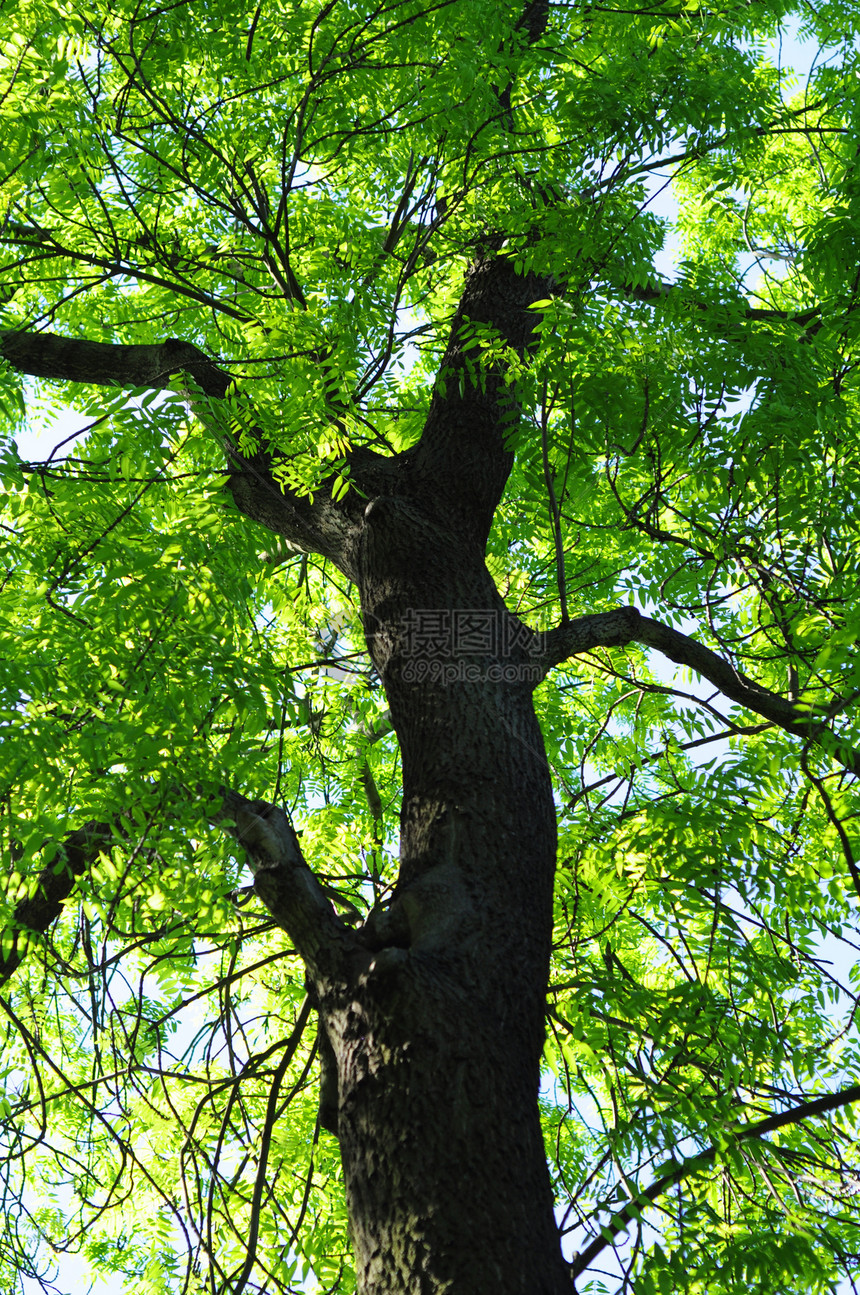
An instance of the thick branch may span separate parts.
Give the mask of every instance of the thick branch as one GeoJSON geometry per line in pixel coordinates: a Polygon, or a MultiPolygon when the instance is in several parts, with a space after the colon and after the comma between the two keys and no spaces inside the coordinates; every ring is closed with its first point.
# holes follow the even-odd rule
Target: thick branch
{"type": "Polygon", "coordinates": [[[533,44],[542,37],[546,30],[549,14],[549,0],[528,0],[517,24],[517,30],[526,32],[528,44],[533,44]]]}
{"type": "MultiPolygon", "coordinates": [[[[515,392],[505,381],[507,358],[497,356],[488,365],[486,343],[500,344],[520,359],[532,348],[540,315],[529,308],[537,301],[549,297],[555,285],[549,277],[516,274],[513,258],[502,253],[503,238],[491,230],[467,272],[463,294],[452,322],[449,340],[438,372],[430,409],[413,461],[420,488],[435,515],[444,515],[460,533],[484,546],[513,463],[511,443],[520,415],[515,392]]],[[[535,44],[545,34],[549,13],[548,0],[527,0],[517,23],[515,43],[535,44]]],[[[511,82],[495,92],[507,127],[512,131],[511,82]]]]}
{"type": "MultiPolygon", "coordinates": [[[[176,373],[187,374],[204,395],[215,401],[224,399],[233,378],[192,344],[174,338],[152,345],[110,344],[43,333],[0,332],[0,356],[19,372],[54,381],[69,381],[109,386],[165,388],[176,373]]],[[[351,493],[336,505],[324,488],[313,499],[289,492],[274,480],[271,456],[264,447],[248,458],[219,430],[230,474],[229,486],[237,507],[248,516],[303,548],[330,558],[352,579],[350,539],[364,504],[359,495],[351,493]]],[[[354,455],[353,478],[365,496],[378,491],[378,483],[390,484],[392,461],[380,459],[363,447],[354,455]]]]}
{"type": "Polygon", "coordinates": [[[169,383],[171,376],[181,371],[188,373],[207,396],[222,399],[232,380],[230,375],[216,365],[194,345],[174,338],[152,345],[124,345],[61,337],[53,333],[0,332],[0,356],[19,372],[44,379],[123,387],[165,388],[169,383]]]}
{"type": "MultiPolygon", "coordinates": [[[[246,850],[255,878],[255,890],[278,924],[288,932],[312,975],[332,981],[345,966],[345,959],[359,947],[355,934],[336,913],[325,890],[305,861],[295,833],[284,811],[264,801],[250,800],[236,792],[223,788],[219,802],[209,812],[210,821],[225,828],[246,850]]],[[[43,935],[57,920],[79,877],[117,839],[109,824],[92,822],[71,833],[61,844],[58,857],[41,871],[33,894],[17,902],[7,926],[0,933],[0,985],[12,975],[32,946],[32,935],[43,935]]],[[[345,900],[339,901],[349,910],[353,907],[345,900]]],[[[353,908],[350,917],[359,917],[353,908]]]]}
{"type": "Polygon", "coordinates": [[[479,258],[467,273],[465,289],[452,324],[450,337],[439,371],[428,417],[415,453],[414,466],[425,492],[431,496],[437,515],[446,515],[459,531],[484,544],[514,460],[509,446],[520,416],[515,393],[505,382],[506,363],[498,357],[485,367],[487,351],[476,338],[476,328],[486,343],[495,339],[521,359],[531,347],[540,315],[531,309],[533,303],[550,295],[552,285],[548,279],[517,275],[512,261],[499,253],[479,258]]]}
{"type": "Polygon", "coordinates": [[[41,871],[34,893],[16,903],[9,923],[0,934],[0,984],[4,983],[15,971],[33,944],[33,935],[43,935],[60,915],[65,901],[71,893],[77,879],[96,858],[101,851],[109,848],[113,838],[109,824],[91,822],[70,834],[62,844],[58,856],[41,871]]]}
{"type": "MultiPolygon", "coordinates": [[[[626,296],[647,303],[665,302],[673,299],[681,299],[691,309],[706,311],[710,308],[708,303],[694,298],[683,284],[675,284],[661,280],[643,285],[623,284],[619,290],[626,296]]],[[[788,311],[783,309],[745,306],[740,314],[740,319],[746,321],[770,320],[792,323],[805,328],[820,316],[820,307],[816,306],[803,311],[788,311]]]]}
{"type": "Polygon", "coordinates": [[[225,827],[246,850],[255,878],[255,891],[279,925],[288,932],[313,979],[330,983],[345,978],[349,959],[360,949],[355,934],[335,912],[324,888],[304,858],[295,832],[285,812],[277,806],[261,800],[250,800],[235,791],[222,789],[222,805],[210,814],[210,820],[225,827]]]}
{"type": "Polygon", "coordinates": [[[736,670],[732,665],[710,649],[684,634],[655,620],[640,616],[634,639],[642,644],[657,649],[675,663],[692,669],[715,685],[725,696],[750,710],[795,733],[807,733],[810,721],[809,714],[801,712],[790,702],[736,670]]]}
{"type": "Polygon", "coordinates": [[[714,1147],[675,1166],[640,1193],[612,1217],[601,1229],[601,1234],[581,1252],[570,1267],[574,1278],[581,1274],[603,1250],[612,1244],[617,1236],[640,1214],[643,1207],[654,1202],[679,1182],[711,1166],[722,1148],[759,1139],[780,1128],[820,1116],[860,1100],[860,1085],[854,1085],[837,1093],[803,1103],[787,1111],[779,1113],[752,1125],[726,1130],[723,1147],[714,1147]]]}
{"type": "MultiPolygon", "coordinates": [[[[736,670],[731,664],[707,647],[675,629],[643,616],[634,607],[622,607],[609,612],[580,617],[549,632],[543,642],[542,662],[548,669],[575,655],[599,647],[623,646],[633,641],[657,649],[675,663],[688,667],[710,682],[728,698],[793,734],[818,741],[822,733],[820,718],[800,708],[736,670]]],[[[842,763],[856,771],[857,757],[851,754],[839,757],[842,763]]]]}

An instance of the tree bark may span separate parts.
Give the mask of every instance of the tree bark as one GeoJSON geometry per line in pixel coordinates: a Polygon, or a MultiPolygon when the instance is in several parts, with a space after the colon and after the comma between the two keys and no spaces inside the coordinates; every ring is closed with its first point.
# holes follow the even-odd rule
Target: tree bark
{"type": "Polygon", "coordinates": [[[399,1292],[570,1292],[572,1285],[560,1251],[538,1115],[537,1096],[551,933],[555,816],[548,767],[532,703],[527,633],[502,604],[477,548],[392,498],[370,507],[361,550],[361,591],[371,653],[385,687],[403,761],[400,877],[392,906],[368,923],[369,962],[348,984],[320,997],[338,1065],[341,1143],[360,1288],[369,1295],[399,1292]],[[417,656],[407,627],[418,608],[443,626],[438,644],[417,656]],[[465,655],[454,634],[470,608],[493,641],[483,651],[465,655]]]}
{"type": "Polygon", "coordinates": [[[546,283],[519,279],[500,257],[472,269],[441,368],[445,387],[435,395],[423,436],[386,493],[372,495],[350,540],[350,566],[355,570],[370,653],[385,690],[403,761],[400,872],[393,902],[358,934],[367,952],[347,964],[347,975],[314,985],[338,1068],[338,1123],[360,1292],[366,1295],[493,1291],[506,1295],[571,1292],[572,1282],[560,1251],[537,1102],[551,936],[556,824],[548,765],[533,706],[535,637],[505,607],[484,564],[483,546],[513,459],[506,441],[511,402],[499,370],[479,371],[481,351],[463,335],[463,319],[489,323],[519,356],[527,350],[536,318],[528,306],[547,291],[546,283]]]}

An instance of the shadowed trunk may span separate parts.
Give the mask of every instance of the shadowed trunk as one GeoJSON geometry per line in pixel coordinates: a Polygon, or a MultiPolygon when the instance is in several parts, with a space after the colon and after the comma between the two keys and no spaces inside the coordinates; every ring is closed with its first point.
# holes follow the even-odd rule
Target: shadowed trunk
{"type": "Polygon", "coordinates": [[[438,533],[393,499],[371,504],[362,549],[362,599],[373,658],[383,680],[402,753],[404,777],[400,878],[394,903],[368,923],[372,959],[347,986],[324,1001],[325,1018],[339,1064],[339,1127],[360,1285],[363,1292],[570,1292],[571,1282],[561,1258],[536,1103],[551,933],[555,819],[548,768],[532,705],[526,632],[502,605],[477,549],[438,533]]]}

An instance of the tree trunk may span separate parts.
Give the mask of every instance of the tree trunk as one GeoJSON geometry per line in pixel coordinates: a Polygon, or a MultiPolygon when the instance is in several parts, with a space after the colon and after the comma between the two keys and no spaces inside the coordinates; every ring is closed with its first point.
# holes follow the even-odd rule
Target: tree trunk
{"type": "Polygon", "coordinates": [[[571,1278],[561,1257],[537,1105],[550,944],[556,825],[549,771],[533,707],[529,649],[534,637],[504,608],[476,545],[440,529],[395,498],[370,504],[359,559],[361,590],[369,647],[385,687],[402,754],[404,784],[399,881],[392,906],[368,923],[369,959],[346,984],[323,993],[323,1014],[337,1060],[339,1088],[338,1120],[360,1291],[365,1295],[429,1292],[511,1294],[571,1292],[571,1278]]]}

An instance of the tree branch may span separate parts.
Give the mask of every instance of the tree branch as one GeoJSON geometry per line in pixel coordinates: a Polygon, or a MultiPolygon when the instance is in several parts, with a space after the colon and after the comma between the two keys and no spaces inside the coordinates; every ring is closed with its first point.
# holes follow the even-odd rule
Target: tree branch
{"type": "MultiPolygon", "coordinates": [[[[44,379],[120,387],[166,388],[175,374],[186,373],[204,395],[215,401],[224,399],[234,379],[193,344],[173,338],[151,345],[109,344],[48,333],[0,332],[0,356],[19,372],[44,379]]],[[[218,429],[228,464],[230,492],[240,512],[303,548],[330,558],[350,579],[354,579],[351,537],[362,516],[365,500],[354,491],[335,504],[324,485],[312,498],[285,490],[274,478],[272,455],[264,444],[251,456],[244,455],[222,429],[218,429]]],[[[399,465],[399,459],[382,459],[365,447],[359,447],[350,458],[352,477],[362,494],[384,493],[399,465]]]]}
{"type": "Polygon", "coordinates": [[[224,397],[232,380],[231,376],[216,365],[194,345],[172,337],[152,345],[127,345],[98,342],[43,333],[5,331],[0,334],[0,355],[17,371],[43,379],[125,387],[166,388],[173,374],[187,372],[206,395],[219,399],[224,397]]]}
{"type": "MultiPolygon", "coordinates": [[[[549,297],[556,286],[551,277],[517,273],[511,256],[502,252],[504,241],[500,234],[490,229],[466,273],[463,293],[453,318],[448,342],[439,369],[428,415],[412,464],[435,513],[445,515],[458,531],[484,546],[514,460],[510,442],[520,419],[515,390],[505,382],[507,363],[504,354],[488,361],[487,346],[500,344],[521,360],[534,345],[540,315],[529,308],[537,301],[549,297]]],[[[550,6],[547,0],[526,0],[513,34],[527,46],[536,43],[546,32],[550,6]]],[[[495,91],[507,129],[512,132],[511,89],[513,81],[495,91]]]]}
{"type": "Polygon", "coordinates": [[[680,1181],[711,1166],[722,1149],[759,1139],[779,1128],[823,1115],[860,1100],[860,1085],[854,1085],[837,1093],[807,1102],[751,1125],[725,1130],[725,1143],[721,1146],[713,1147],[673,1168],[654,1182],[615,1214],[601,1229],[601,1235],[593,1240],[577,1257],[571,1265],[571,1274],[575,1278],[588,1268],[596,1256],[613,1243],[615,1239],[641,1211],[643,1206],[652,1203],[680,1181]]]}
{"type": "Polygon", "coordinates": [[[44,867],[38,878],[34,892],[16,903],[9,922],[0,933],[0,985],[9,979],[33,945],[33,935],[43,935],[60,915],[65,901],[71,893],[77,879],[96,858],[101,851],[108,848],[114,839],[110,826],[104,823],[91,822],[68,836],[61,846],[58,856],[44,867]]]}
{"type": "MultiPolygon", "coordinates": [[[[209,820],[229,832],[246,850],[255,879],[255,890],[277,923],[288,932],[312,976],[330,982],[343,973],[346,958],[360,947],[354,931],[336,914],[326,889],[307,864],[287,815],[278,807],[262,800],[249,800],[236,791],[221,789],[219,802],[207,812],[209,820]]],[[[59,855],[40,872],[33,894],[19,900],[0,935],[0,985],[11,976],[33,945],[33,935],[43,935],[60,915],[78,879],[96,859],[116,841],[116,831],[107,823],[91,822],[70,834],[60,845],[59,855]]],[[[336,896],[354,920],[360,916],[348,901],[336,896]]]]}
{"type": "MultiPolygon", "coordinates": [[[[647,303],[665,302],[675,297],[684,297],[691,307],[704,312],[710,308],[706,302],[693,299],[683,285],[658,280],[647,284],[622,284],[619,290],[626,296],[647,303]]],[[[803,311],[791,311],[775,308],[755,307],[745,306],[741,313],[741,319],[746,321],[773,320],[796,324],[804,328],[820,317],[820,306],[815,306],[803,311]]]]}
{"type": "Polygon", "coordinates": [[[230,789],[222,789],[222,804],[209,814],[210,820],[228,830],[247,852],[255,878],[255,891],[279,925],[286,930],[314,980],[330,982],[344,978],[347,961],[360,947],[354,931],[336,914],[325,889],[305,860],[295,832],[285,812],[277,806],[261,800],[250,800],[230,789]]]}
{"type": "Polygon", "coordinates": [[[533,303],[550,295],[554,285],[548,278],[517,275],[512,261],[499,252],[479,257],[467,272],[465,288],[453,320],[448,344],[441,362],[428,416],[419,442],[414,451],[413,467],[437,515],[446,516],[459,532],[475,539],[483,547],[514,460],[510,442],[520,419],[515,391],[505,383],[506,364],[503,356],[487,362],[487,346],[499,343],[521,359],[531,347],[541,315],[530,309],[533,303]]]}
{"type": "MultiPolygon", "coordinates": [[[[825,730],[821,715],[801,708],[738,671],[722,657],[694,639],[655,620],[642,616],[633,606],[582,617],[549,631],[544,638],[539,660],[546,670],[577,654],[599,647],[615,647],[634,642],[657,649],[677,664],[688,667],[713,684],[728,698],[794,735],[819,742],[825,730]]],[[[850,772],[860,773],[860,756],[852,750],[840,751],[837,758],[850,772]]]]}

